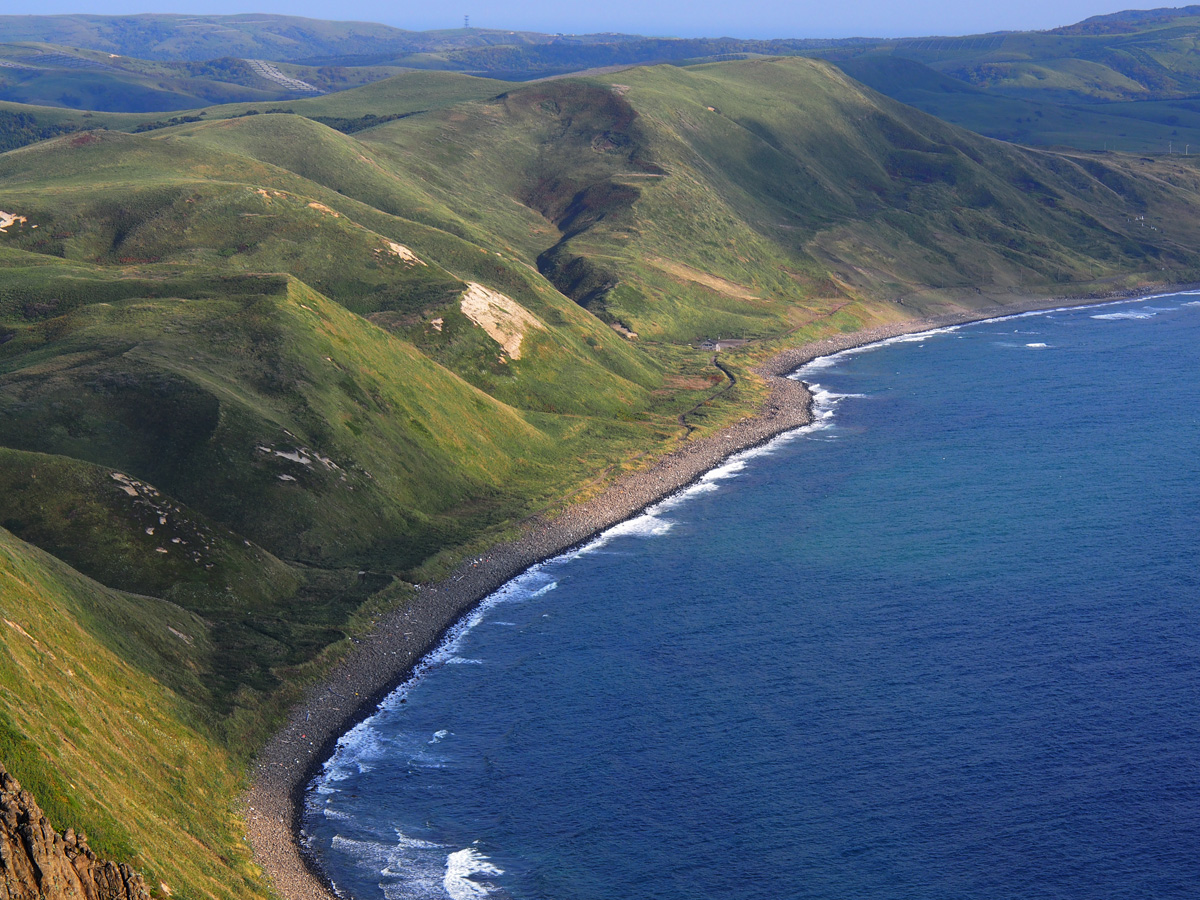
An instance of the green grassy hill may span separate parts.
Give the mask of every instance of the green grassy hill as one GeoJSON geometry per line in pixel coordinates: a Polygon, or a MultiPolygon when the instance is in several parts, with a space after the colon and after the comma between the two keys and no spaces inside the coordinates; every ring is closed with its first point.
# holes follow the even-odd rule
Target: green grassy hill
{"type": "Polygon", "coordinates": [[[304,66],[228,56],[202,61],[150,61],[130,56],[37,42],[0,43],[0,100],[20,103],[81,110],[131,113],[184,111],[215,104],[242,102],[273,102],[300,99],[361,86],[390,77],[403,71],[395,66],[346,67],[304,66]]]}
{"type": "MultiPolygon", "coordinates": [[[[805,54],[835,60],[849,75],[902,102],[986,136],[1023,144],[1146,153],[1188,152],[1200,137],[1200,112],[1193,98],[1200,86],[1195,47],[1200,37],[1200,6],[1120,13],[1049,31],[890,40],[790,40],[678,39],[606,34],[568,36],[478,29],[408,32],[377,25],[265,16],[90,16],[0,17],[0,80],[0,101],[106,112],[151,113],[132,127],[158,128],[195,115],[207,104],[224,103],[222,116],[287,109],[348,132],[363,130],[384,120],[507,89],[502,82],[454,80],[435,75],[462,73],[517,81],[601,67],[665,63],[688,66],[719,60],[805,54]],[[407,80],[420,106],[404,102],[394,85],[349,103],[309,99],[311,91],[338,92],[412,69],[426,71],[407,80]]],[[[10,121],[0,106],[0,150],[54,134],[55,125],[41,112],[34,123],[10,121]]]]}
{"type": "Polygon", "coordinates": [[[80,110],[0,100],[0,153],[63,134],[99,129],[141,133],[199,121],[253,116],[265,113],[284,113],[301,115],[346,133],[353,133],[417,113],[438,109],[466,100],[497,96],[511,87],[510,83],[450,73],[408,72],[330,95],[281,101],[226,103],[216,107],[172,109],[165,113],[80,110]]]}
{"type": "Polygon", "coordinates": [[[208,714],[192,695],[200,673],[211,667],[212,631],[206,620],[164,600],[110,590],[0,528],[0,757],[22,776],[51,820],[83,824],[96,851],[126,860],[144,873],[156,896],[177,895],[240,898],[269,896],[247,854],[230,798],[239,788],[243,760],[216,741],[204,721],[208,714]]]}
{"type": "Polygon", "coordinates": [[[1153,179],[1137,159],[1028,151],[981,139],[867,91],[822,62],[788,58],[698,66],[641,68],[587,81],[546,83],[423,117],[394,122],[356,135],[394,165],[419,174],[430,192],[451,209],[460,182],[472,182],[496,238],[533,256],[555,284],[599,316],[648,338],[678,342],[713,333],[760,339],[818,319],[832,308],[902,300],[909,310],[935,310],[943,300],[1019,287],[1055,291],[1140,270],[1190,272],[1196,267],[1195,234],[1186,210],[1195,202],[1195,177],[1189,165],[1153,164],[1153,179]],[[1151,232],[1134,219],[1147,211],[1166,231],[1151,232]],[[555,226],[551,234],[527,218],[530,208],[555,226]]]}
{"type": "Polygon", "coordinates": [[[873,92],[828,63],[794,58],[648,68],[519,86],[446,73],[411,73],[343,93],[275,105],[228,104],[169,119],[5,106],[31,143],[0,155],[0,507],[0,609],[7,656],[1,657],[0,758],[61,824],[86,828],[97,848],[146,870],[180,896],[262,894],[237,836],[236,792],[247,761],[289,704],[384,609],[418,601],[409,583],[429,578],[606,478],[745,414],[765,392],[751,366],[778,348],[869,325],[1030,297],[1193,279],[1200,268],[1200,178],[1189,160],[1027,150],[969,134],[873,92]],[[718,335],[750,342],[721,359],[739,378],[734,391],[698,342],[718,335]]]}
{"type": "Polygon", "coordinates": [[[1196,146],[1200,128],[1200,115],[1193,98],[1200,89],[1200,70],[1195,49],[1200,41],[1200,6],[1174,9],[1128,11],[1045,32],[1019,32],[961,37],[937,37],[877,42],[873,45],[822,51],[854,77],[899,100],[979,133],[1020,143],[1151,153],[1181,152],[1189,145],[1196,146]]]}

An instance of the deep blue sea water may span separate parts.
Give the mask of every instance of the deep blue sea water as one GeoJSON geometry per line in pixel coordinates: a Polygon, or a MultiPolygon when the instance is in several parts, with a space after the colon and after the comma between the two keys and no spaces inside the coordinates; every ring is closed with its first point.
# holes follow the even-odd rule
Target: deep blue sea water
{"type": "Polygon", "coordinates": [[[752,900],[894,898],[1200,898],[1200,303],[1194,295],[990,321],[817,361],[801,374],[820,389],[822,424],[735,460],[692,489],[579,552],[541,566],[504,589],[372,718],[349,734],[310,795],[306,834],[337,887],[355,899],[512,897],[516,900],[752,900]]]}

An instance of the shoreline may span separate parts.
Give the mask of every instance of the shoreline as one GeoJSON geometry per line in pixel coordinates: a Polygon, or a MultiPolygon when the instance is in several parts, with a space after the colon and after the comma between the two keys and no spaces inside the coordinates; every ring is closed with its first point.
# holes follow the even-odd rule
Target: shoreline
{"type": "Polygon", "coordinates": [[[1157,287],[1140,292],[1084,298],[1033,299],[1004,305],[906,321],[827,338],[778,353],[755,368],[772,389],[758,412],[718,432],[674,450],[644,470],[623,476],[596,498],[567,508],[550,520],[535,518],[530,528],[516,540],[493,547],[482,559],[464,561],[443,581],[420,588],[420,602],[388,614],[290,712],[287,722],[260,751],[250,769],[251,783],[242,800],[247,837],[258,863],[284,900],[334,900],[333,887],[303,847],[300,834],[306,788],[330,756],[342,735],[373,713],[380,702],[411,675],[417,664],[440,643],[446,633],[491,593],[535,565],[578,546],[687,487],[734,454],[757,447],[786,432],[811,424],[813,398],[805,384],[785,377],[812,360],[905,335],[1032,312],[1119,302],[1190,289],[1188,285],[1157,287]]]}

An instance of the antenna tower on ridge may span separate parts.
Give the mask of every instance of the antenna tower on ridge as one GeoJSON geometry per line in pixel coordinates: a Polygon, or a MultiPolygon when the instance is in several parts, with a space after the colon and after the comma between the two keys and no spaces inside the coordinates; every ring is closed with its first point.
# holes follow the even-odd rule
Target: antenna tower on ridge
{"type": "Polygon", "coordinates": [[[469,29],[470,25],[469,24],[469,15],[464,15],[464,29],[469,29]]]}

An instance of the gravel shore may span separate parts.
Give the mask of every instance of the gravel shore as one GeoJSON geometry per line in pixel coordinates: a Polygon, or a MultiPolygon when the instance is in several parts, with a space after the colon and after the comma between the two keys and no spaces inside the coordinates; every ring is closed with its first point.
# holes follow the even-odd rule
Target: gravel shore
{"type": "Polygon", "coordinates": [[[811,422],[812,397],[804,384],[783,377],[811,359],[896,336],[1031,310],[1121,298],[1117,296],[1072,301],[1027,300],[994,308],[901,323],[834,337],[780,353],[758,368],[772,388],[768,399],[758,413],[706,438],[687,443],[646,470],[623,477],[600,496],[571,507],[547,521],[536,520],[520,539],[494,548],[481,561],[464,563],[445,581],[422,589],[419,602],[389,615],[292,711],[289,721],[262,750],[252,768],[252,784],[244,798],[247,835],[256,859],[285,900],[331,900],[336,897],[298,842],[304,789],[332,752],[339,737],[372,712],[378,702],[405,679],[420,659],[434,647],[447,629],[490,593],[531,566],[586,540],[686,486],[731,455],[811,422]]]}

